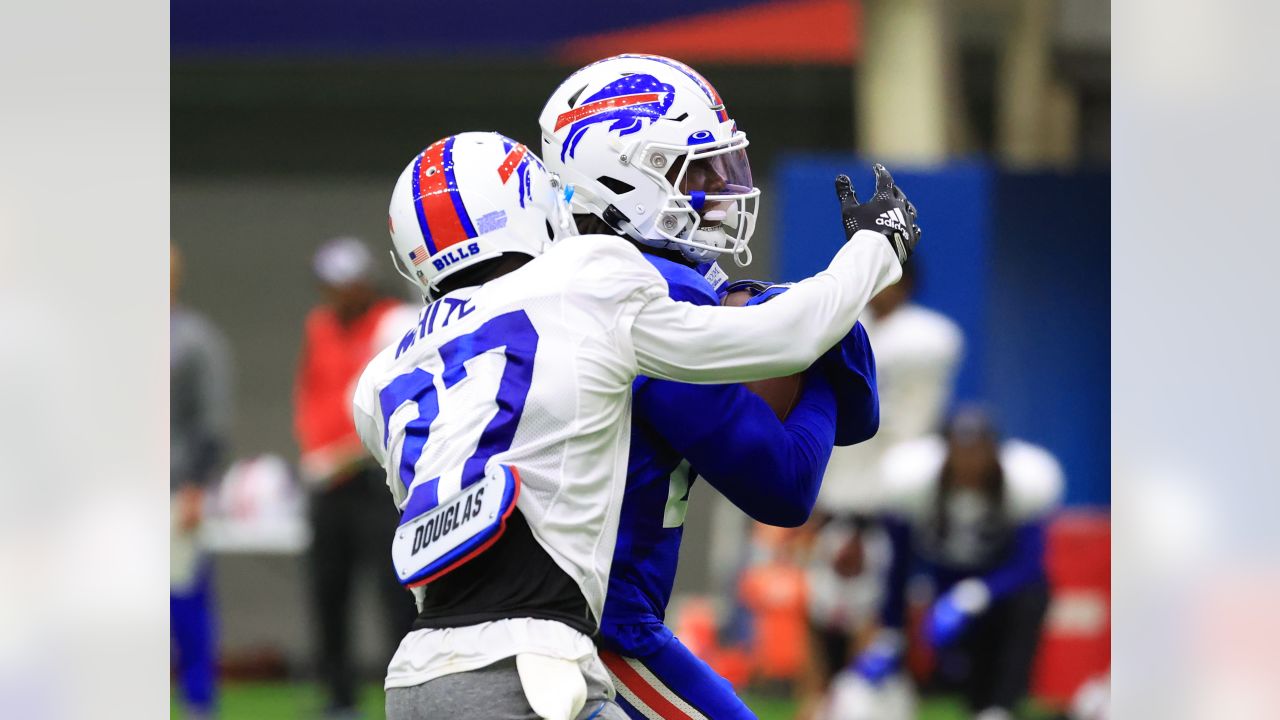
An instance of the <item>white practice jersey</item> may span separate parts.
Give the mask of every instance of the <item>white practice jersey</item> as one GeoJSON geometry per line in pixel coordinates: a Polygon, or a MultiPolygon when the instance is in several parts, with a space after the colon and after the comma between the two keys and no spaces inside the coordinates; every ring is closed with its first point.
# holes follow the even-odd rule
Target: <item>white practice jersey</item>
{"type": "Polygon", "coordinates": [[[880,413],[880,428],[873,438],[853,446],[834,448],[821,486],[818,505],[829,512],[877,512],[884,499],[884,488],[880,471],[884,453],[896,444],[934,432],[938,429],[951,396],[955,374],[963,349],[963,335],[956,322],[937,312],[909,302],[882,318],[867,316],[862,319],[875,355],[880,413]]]}
{"type": "MultiPolygon", "coordinates": [[[[886,511],[918,526],[928,521],[938,492],[938,482],[947,454],[946,439],[937,435],[930,435],[896,445],[883,454],[882,469],[886,494],[886,511]]],[[[1060,504],[1064,488],[1064,477],[1062,469],[1056,458],[1045,448],[1017,439],[1007,439],[999,445],[999,459],[1005,483],[1004,513],[1009,520],[1016,524],[1034,521],[1053,512],[1060,504]]]]}
{"type": "Polygon", "coordinates": [[[729,383],[786,375],[804,368],[849,331],[868,299],[901,276],[897,261],[883,236],[866,230],[853,236],[825,271],[767,304],[749,308],[702,307],[670,300],[664,280],[630,242],[612,236],[569,237],[517,270],[480,286],[457,290],[431,303],[397,345],[384,349],[366,368],[355,393],[354,412],[362,442],[387,471],[387,484],[402,511],[412,494],[430,486],[441,500],[460,492],[464,478],[480,477],[491,462],[516,467],[522,484],[516,505],[544,550],[579,586],[596,620],[601,616],[613,552],[629,452],[631,385],[637,374],[688,382],[729,383]]]}

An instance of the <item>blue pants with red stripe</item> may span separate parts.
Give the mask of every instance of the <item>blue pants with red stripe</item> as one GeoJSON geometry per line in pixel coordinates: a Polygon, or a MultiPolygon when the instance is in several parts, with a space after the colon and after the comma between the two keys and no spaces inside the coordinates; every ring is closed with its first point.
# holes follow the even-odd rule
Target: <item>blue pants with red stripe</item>
{"type": "Polygon", "coordinates": [[[617,701],[631,719],[639,720],[756,720],[756,715],[737,697],[732,685],[696,656],[674,636],[657,650],[640,658],[626,657],[608,650],[600,650],[600,655],[609,671],[618,692],[617,701]]]}
{"type": "Polygon", "coordinates": [[[206,558],[195,583],[190,587],[179,590],[171,589],[170,604],[171,637],[176,649],[179,683],[184,703],[188,709],[205,714],[211,714],[214,708],[215,696],[215,632],[212,605],[211,565],[206,558]]]}

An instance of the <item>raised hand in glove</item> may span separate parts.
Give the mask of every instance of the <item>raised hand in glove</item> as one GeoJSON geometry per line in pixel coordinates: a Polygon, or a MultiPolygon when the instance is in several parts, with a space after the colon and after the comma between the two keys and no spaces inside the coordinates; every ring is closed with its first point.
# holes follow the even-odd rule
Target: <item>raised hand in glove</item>
{"type": "Polygon", "coordinates": [[[850,237],[859,230],[871,230],[885,236],[902,264],[913,254],[921,233],[917,221],[917,212],[914,206],[894,183],[892,176],[884,166],[877,163],[873,167],[876,179],[876,191],[872,198],[864,203],[859,202],[850,180],[845,174],[837,176],[835,184],[846,232],[846,237],[850,237]]]}

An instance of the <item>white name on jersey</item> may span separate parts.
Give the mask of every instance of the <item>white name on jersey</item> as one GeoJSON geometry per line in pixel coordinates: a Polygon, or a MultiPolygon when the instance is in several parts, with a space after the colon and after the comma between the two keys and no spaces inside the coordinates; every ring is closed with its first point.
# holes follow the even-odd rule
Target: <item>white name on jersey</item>
{"type": "Polygon", "coordinates": [[[484,478],[434,508],[400,525],[393,540],[392,549],[393,564],[401,582],[413,585],[425,583],[463,564],[503,533],[505,520],[513,507],[518,491],[518,481],[512,471],[494,464],[484,478]]]}

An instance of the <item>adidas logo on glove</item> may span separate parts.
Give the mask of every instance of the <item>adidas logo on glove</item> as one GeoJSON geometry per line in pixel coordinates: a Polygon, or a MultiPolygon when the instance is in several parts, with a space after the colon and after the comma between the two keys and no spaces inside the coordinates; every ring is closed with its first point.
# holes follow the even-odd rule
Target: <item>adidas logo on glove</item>
{"type": "Polygon", "coordinates": [[[905,218],[901,210],[897,208],[893,208],[892,210],[881,213],[875,220],[877,225],[887,226],[895,230],[902,232],[906,232],[905,218]]]}

